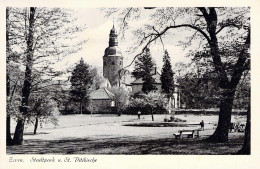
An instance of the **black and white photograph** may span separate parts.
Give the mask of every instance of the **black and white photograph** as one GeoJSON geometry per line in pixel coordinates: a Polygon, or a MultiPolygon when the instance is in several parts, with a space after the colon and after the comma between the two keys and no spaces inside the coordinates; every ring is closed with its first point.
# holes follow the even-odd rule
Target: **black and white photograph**
{"type": "Polygon", "coordinates": [[[78,154],[85,155],[206,155],[251,155],[251,114],[250,107],[251,95],[251,58],[250,54],[251,44],[251,18],[249,6],[231,7],[161,7],[83,8],[39,7],[29,6],[25,7],[6,6],[6,15],[6,155],[20,154],[29,155],[35,154],[58,155],[78,154]]]}

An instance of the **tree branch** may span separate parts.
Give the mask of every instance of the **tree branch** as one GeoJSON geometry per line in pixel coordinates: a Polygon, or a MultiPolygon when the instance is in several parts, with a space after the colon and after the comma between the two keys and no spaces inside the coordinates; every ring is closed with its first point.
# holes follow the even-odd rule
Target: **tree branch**
{"type": "MultiPolygon", "coordinates": [[[[163,50],[165,50],[163,41],[161,36],[160,35],[160,40],[163,46],[163,50]]],[[[153,29],[156,33],[157,32],[158,35],[159,33],[160,32],[156,30],[154,26],[153,25],[153,29]]]]}
{"type": "Polygon", "coordinates": [[[220,29],[216,31],[216,35],[217,34],[220,32],[222,32],[220,31],[224,29],[224,28],[232,26],[238,28],[239,29],[240,28],[239,25],[237,25],[233,23],[228,23],[230,24],[226,24],[220,27],[220,29]]]}
{"type": "Polygon", "coordinates": [[[211,40],[210,39],[206,33],[198,27],[197,27],[193,25],[187,24],[184,24],[180,25],[176,25],[167,27],[162,31],[159,33],[155,34],[151,34],[147,36],[144,37],[144,39],[148,39],[146,38],[150,37],[150,39],[139,54],[137,54],[129,65],[123,68],[125,68],[130,67],[138,56],[140,56],[151,43],[162,36],[164,34],[170,29],[184,27],[188,27],[198,31],[199,32],[207,39],[207,40],[209,44],[211,40]]]}
{"type": "Polygon", "coordinates": [[[206,22],[209,18],[209,14],[207,12],[205,7],[198,7],[198,8],[202,13],[206,20],[206,22]]]}

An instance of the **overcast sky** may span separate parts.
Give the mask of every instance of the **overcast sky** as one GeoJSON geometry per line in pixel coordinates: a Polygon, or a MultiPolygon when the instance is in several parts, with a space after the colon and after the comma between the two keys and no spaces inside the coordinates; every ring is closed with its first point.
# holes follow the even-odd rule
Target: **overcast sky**
{"type": "MultiPolygon", "coordinates": [[[[56,64],[56,67],[59,69],[69,67],[79,61],[81,57],[89,64],[102,70],[103,63],[102,58],[104,54],[104,50],[108,47],[109,35],[111,29],[113,25],[113,19],[114,21],[115,27],[118,31],[118,24],[116,16],[108,18],[103,15],[105,15],[100,9],[96,8],[87,8],[85,9],[74,9],[75,11],[74,16],[78,18],[77,24],[81,25],[86,24],[87,27],[85,31],[80,34],[79,38],[83,40],[88,40],[88,42],[84,45],[82,50],[75,54],[69,56],[61,62],[56,64]]],[[[169,51],[173,67],[176,62],[188,62],[189,58],[184,57],[188,51],[177,45],[178,38],[182,38],[182,32],[179,32],[179,35],[177,35],[173,38],[164,39],[165,48],[169,51]]],[[[129,54],[126,52],[128,47],[130,47],[132,44],[131,38],[135,38],[129,30],[125,35],[125,40],[118,38],[119,43],[117,44],[122,51],[124,59],[124,66],[127,66],[132,60],[135,54],[129,54]]],[[[155,61],[158,68],[161,69],[162,65],[162,57],[164,52],[161,43],[158,41],[155,45],[151,46],[151,52],[152,56],[155,61]]],[[[146,14],[143,14],[143,17],[139,21],[135,21],[130,24],[130,28],[134,29],[147,21],[146,14]]],[[[136,51],[137,53],[141,51],[136,51]]]]}

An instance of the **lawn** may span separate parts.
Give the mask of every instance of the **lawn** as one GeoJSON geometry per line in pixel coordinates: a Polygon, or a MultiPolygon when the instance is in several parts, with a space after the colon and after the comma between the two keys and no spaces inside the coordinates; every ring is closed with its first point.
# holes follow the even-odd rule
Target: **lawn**
{"type": "MultiPolygon", "coordinates": [[[[193,124],[188,127],[150,127],[126,126],[126,124],[139,123],[154,123],[162,122],[166,115],[155,115],[155,121],[151,122],[151,115],[143,115],[139,121],[137,116],[123,115],[119,117],[115,115],[93,115],[92,117],[89,115],[68,115],[59,117],[59,126],[45,125],[39,129],[36,135],[32,135],[33,126],[25,126],[24,144],[20,146],[11,146],[7,147],[7,154],[230,154],[234,153],[240,149],[243,143],[243,133],[230,133],[230,141],[226,143],[207,143],[202,140],[214,132],[215,124],[219,118],[214,115],[209,116],[203,115],[199,116],[191,115],[176,115],[177,118],[187,120],[187,124],[193,124]],[[199,128],[199,125],[193,125],[198,123],[203,119],[205,122],[205,131],[200,131],[200,137],[192,139],[184,138],[179,140],[174,138],[173,133],[174,133],[181,129],[194,129],[199,128]]],[[[232,117],[232,121],[238,120],[242,122],[246,121],[245,116],[240,116],[237,118],[232,117]]],[[[12,129],[14,130],[15,125],[13,122],[12,129]]]]}

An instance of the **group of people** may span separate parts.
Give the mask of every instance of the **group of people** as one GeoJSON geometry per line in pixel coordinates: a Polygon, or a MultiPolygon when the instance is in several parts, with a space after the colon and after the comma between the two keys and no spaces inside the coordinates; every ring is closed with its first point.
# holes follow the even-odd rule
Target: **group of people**
{"type": "Polygon", "coordinates": [[[245,128],[245,124],[235,123],[230,123],[229,132],[232,132],[233,129],[235,133],[237,131],[240,132],[244,132],[245,128]]]}

